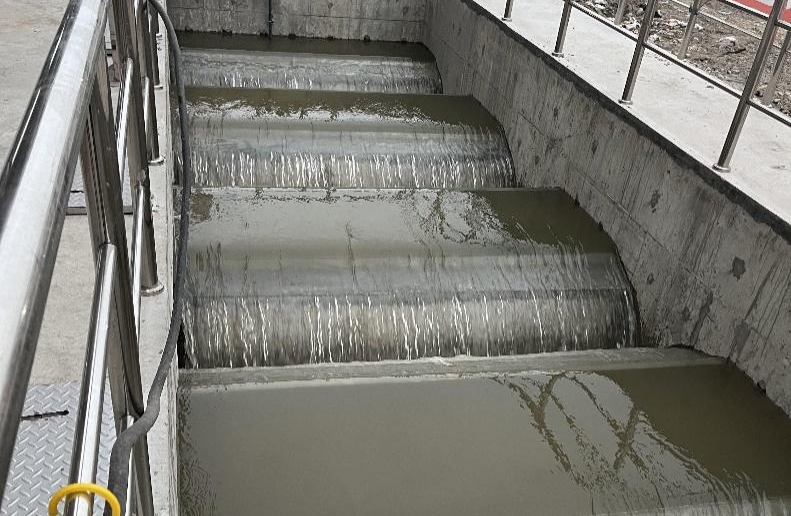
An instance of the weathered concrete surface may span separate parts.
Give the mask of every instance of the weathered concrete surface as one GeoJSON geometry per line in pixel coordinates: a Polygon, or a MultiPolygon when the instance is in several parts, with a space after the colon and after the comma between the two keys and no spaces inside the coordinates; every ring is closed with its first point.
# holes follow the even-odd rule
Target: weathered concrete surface
{"type": "Polygon", "coordinates": [[[17,0],[0,0],[0,48],[3,52],[0,58],[0,163],[4,163],[18,129],[47,54],[68,2],[67,0],[30,0],[22,4],[17,0]]]}
{"type": "MultiPolygon", "coordinates": [[[[273,35],[287,35],[292,34],[305,37],[332,37],[340,39],[363,39],[367,36],[373,40],[419,42],[423,31],[426,0],[272,0],[273,35]]],[[[238,33],[268,33],[268,0],[173,0],[169,9],[177,29],[215,32],[224,31],[238,33]]]]}
{"type": "Polygon", "coordinates": [[[732,116],[733,99],[723,98],[689,77],[678,77],[668,84],[650,84],[655,75],[674,76],[682,73],[647,56],[632,111],[616,103],[634,44],[597,24],[581,35],[575,31],[588,20],[574,12],[567,52],[594,60],[583,77],[551,57],[546,49],[555,34],[561,5],[545,0],[518,4],[513,28],[500,20],[501,1],[481,0],[494,14],[473,0],[428,0],[425,43],[436,54],[446,93],[472,94],[502,121],[524,186],[560,186],[569,192],[614,238],[637,291],[646,345],[682,345],[734,360],[787,412],[791,414],[791,228],[791,191],[785,169],[791,156],[791,131],[756,113],[751,114],[733,164],[734,172],[724,178],[709,168],[722,140],[706,135],[732,116]],[[654,110],[638,111],[644,102],[654,110]]]}

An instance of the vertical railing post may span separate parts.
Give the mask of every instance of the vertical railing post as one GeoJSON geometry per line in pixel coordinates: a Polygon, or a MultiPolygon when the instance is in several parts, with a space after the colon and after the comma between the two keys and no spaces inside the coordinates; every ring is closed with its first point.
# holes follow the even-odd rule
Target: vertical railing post
{"type": "Polygon", "coordinates": [[[625,13],[626,4],[626,0],[619,0],[618,6],[616,12],[614,16],[614,23],[619,26],[622,21],[625,13]]]}
{"type": "Polygon", "coordinates": [[[147,158],[150,164],[158,164],[163,161],[159,153],[158,136],[156,122],[156,108],[154,94],[154,68],[158,65],[155,61],[156,49],[150,35],[150,22],[146,0],[136,0],[135,5],[135,23],[131,24],[138,42],[137,46],[139,50],[137,58],[142,82],[143,111],[144,127],[146,136],[147,158]]]}
{"type": "Polygon", "coordinates": [[[769,52],[774,42],[778,22],[784,7],[786,0],[775,0],[769,16],[750,71],[747,79],[718,161],[713,165],[714,169],[723,172],[730,171],[730,162],[750,107],[751,101],[766,64],[769,52]]]}
{"type": "Polygon", "coordinates": [[[683,37],[678,50],[677,57],[682,60],[686,58],[689,44],[693,33],[697,18],[699,14],[702,1],[700,0],[693,0],[693,1],[689,8],[689,16],[683,37]]]}
{"type": "MultiPolygon", "coordinates": [[[[96,479],[98,456],[101,435],[106,369],[112,314],[113,293],[117,277],[116,270],[118,259],[115,245],[105,244],[100,247],[97,258],[97,271],[83,374],[79,405],[72,453],[69,483],[94,483],[96,479]]],[[[67,499],[63,516],[91,516],[93,512],[93,496],[74,496],[67,499]]]]}
{"type": "Polygon", "coordinates": [[[569,21],[572,7],[571,2],[574,0],[564,0],[564,4],[561,16],[560,24],[554,49],[552,53],[556,57],[563,57],[564,53],[563,52],[567,31],[569,21]]]}
{"type": "Polygon", "coordinates": [[[115,271],[118,277],[114,291],[115,337],[110,356],[111,371],[110,378],[116,417],[116,428],[124,428],[126,414],[141,412],[144,406],[139,368],[137,336],[131,316],[133,312],[130,269],[127,257],[127,245],[125,225],[122,210],[121,187],[117,163],[114,130],[111,120],[112,116],[100,90],[108,88],[106,63],[97,63],[98,70],[90,100],[86,130],[81,149],[81,158],[85,188],[86,203],[95,257],[103,245],[111,244],[117,249],[118,263],[115,271]]]}
{"type": "Polygon", "coordinates": [[[656,10],[657,4],[657,0],[648,0],[643,19],[638,36],[634,52],[622,97],[619,101],[624,104],[632,104],[632,96],[644,53],[645,47],[656,10]]]}
{"type": "Polygon", "coordinates": [[[791,45],[791,30],[787,31],[771,76],[764,91],[762,101],[764,105],[771,105],[778,82],[783,69],[788,52],[791,45]]]}
{"type": "Polygon", "coordinates": [[[149,6],[148,1],[145,1],[145,7],[146,19],[148,23],[149,39],[149,43],[151,47],[152,70],[153,72],[152,81],[155,89],[161,89],[162,87],[159,71],[158,49],[157,44],[158,20],[158,16],[149,6]]]}
{"type": "Polygon", "coordinates": [[[504,13],[502,20],[508,22],[512,21],[512,16],[513,6],[514,0],[506,0],[505,8],[504,13]]]}
{"type": "MultiPolygon", "coordinates": [[[[134,65],[130,87],[129,129],[126,135],[121,134],[117,136],[129,138],[127,158],[131,191],[137,191],[137,185],[141,184],[150,192],[150,184],[146,143],[146,134],[143,112],[143,98],[141,92],[141,81],[138,65],[134,65]]],[[[114,0],[114,8],[120,60],[124,64],[131,58],[135,63],[139,56],[137,45],[138,39],[134,31],[135,12],[133,3],[122,0],[114,0]]],[[[151,210],[150,197],[147,197],[144,206],[135,206],[135,209],[143,209],[145,222],[143,245],[142,282],[143,292],[149,294],[161,291],[156,268],[156,257],[151,210]]]]}
{"type": "MultiPolygon", "coordinates": [[[[127,416],[138,417],[144,412],[143,390],[139,364],[139,353],[132,288],[132,281],[126,235],[117,151],[116,132],[112,122],[112,113],[104,98],[110,94],[105,58],[102,52],[97,57],[97,74],[91,95],[85,136],[81,150],[81,155],[89,220],[94,248],[97,254],[104,244],[111,244],[117,249],[116,278],[113,299],[114,343],[109,350],[110,380],[117,431],[121,431],[127,427],[127,416]]],[[[148,460],[147,442],[143,439],[135,449],[136,483],[140,496],[140,516],[153,516],[153,501],[148,460]]],[[[128,111],[123,111],[123,102],[119,102],[123,117],[129,115],[134,103],[128,105],[128,111]]],[[[120,94],[122,99],[133,92],[128,88],[120,94]]],[[[122,35],[119,27],[119,44],[122,35]]]]}

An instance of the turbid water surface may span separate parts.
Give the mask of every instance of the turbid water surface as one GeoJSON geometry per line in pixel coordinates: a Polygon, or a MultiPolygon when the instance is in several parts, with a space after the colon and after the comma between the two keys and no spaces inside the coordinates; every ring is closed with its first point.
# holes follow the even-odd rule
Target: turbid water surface
{"type": "Polygon", "coordinates": [[[791,507],[791,421],[742,375],[729,364],[643,369],[637,363],[633,368],[614,371],[551,371],[449,378],[439,377],[315,381],[193,388],[182,393],[180,443],[181,510],[185,516],[334,515],[360,514],[370,516],[400,514],[463,516],[560,516],[612,514],[745,516],[750,515],[788,515],[791,507]]]}

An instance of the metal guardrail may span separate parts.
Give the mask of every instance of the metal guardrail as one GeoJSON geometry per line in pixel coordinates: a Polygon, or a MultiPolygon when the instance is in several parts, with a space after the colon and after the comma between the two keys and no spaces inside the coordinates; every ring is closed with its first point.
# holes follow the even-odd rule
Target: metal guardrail
{"type": "MultiPolygon", "coordinates": [[[[160,163],[153,87],[159,82],[157,66],[156,18],[150,15],[146,0],[70,0],[0,179],[0,282],[3,286],[3,301],[0,305],[0,440],[0,501],[5,487],[65,217],[65,210],[78,156],[81,160],[96,268],[96,279],[69,482],[74,483],[95,482],[105,380],[109,378],[116,430],[119,434],[144,412],[144,404],[138,353],[140,330],[140,295],[159,293],[149,187],[149,164],[160,163]],[[105,45],[108,11],[115,46],[114,59],[122,78],[116,113],[113,109],[105,45]],[[121,191],[122,170],[127,172],[135,195],[131,263],[129,257],[121,191]]],[[[125,514],[154,516],[147,444],[143,438],[134,449],[129,485],[132,491],[125,514]]],[[[64,514],[86,516],[92,512],[93,497],[73,496],[67,499],[64,514]]]]}
{"type": "MultiPolygon", "coordinates": [[[[555,57],[562,58],[571,12],[574,8],[636,42],[634,51],[622,96],[619,101],[624,104],[632,104],[632,97],[645,50],[649,50],[739,99],[735,113],[718,160],[712,167],[721,172],[727,172],[743,126],[750,108],[754,108],[786,125],[791,127],[791,118],[770,106],[788,52],[791,47],[791,25],[780,18],[787,0],[775,0],[769,15],[741,4],[733,0],[715,0],[743,12],[766,20],[766,25],[743,90],[739,90],[685,61],[688,46],[694,30],[695,22],[704,4],[710,0],[696,0],[689,6],[690,15],[677,56],[649,42],[651,26],[659,0],[648,0],[638,35],[634,34],[619,25],[625,12],[626,0],[620,0],[613,20],[604,17],[572,0],[563,0],[564,3],[553,53],[555,57]],[[768,61],[769,53],[773,46],[778,27],[788,31],[781,46],[779,55],[772,72],[761,102],[755,101],[755,92],[768,61]]],[[[511,21],[514,0],[506,0],[503,21],[511,21]]]]}

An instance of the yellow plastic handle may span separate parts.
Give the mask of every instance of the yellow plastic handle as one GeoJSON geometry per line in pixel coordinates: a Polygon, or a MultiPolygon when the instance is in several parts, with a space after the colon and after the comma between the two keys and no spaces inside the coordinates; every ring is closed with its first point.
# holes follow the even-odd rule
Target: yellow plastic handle
{"type": "Polygon", "coordinates": [[[116,496],[106,488],[92,483],[77,483],[67,485],[55,492],[52,496],[48,505],[48,510],[49,516],[58,516],[58,503],[65,497],[77,494],[95,494],[100,496],[105,499],[110,506],[112,511],[112,516],[121,516],[121,509],[120,504],[116,496]]]}

